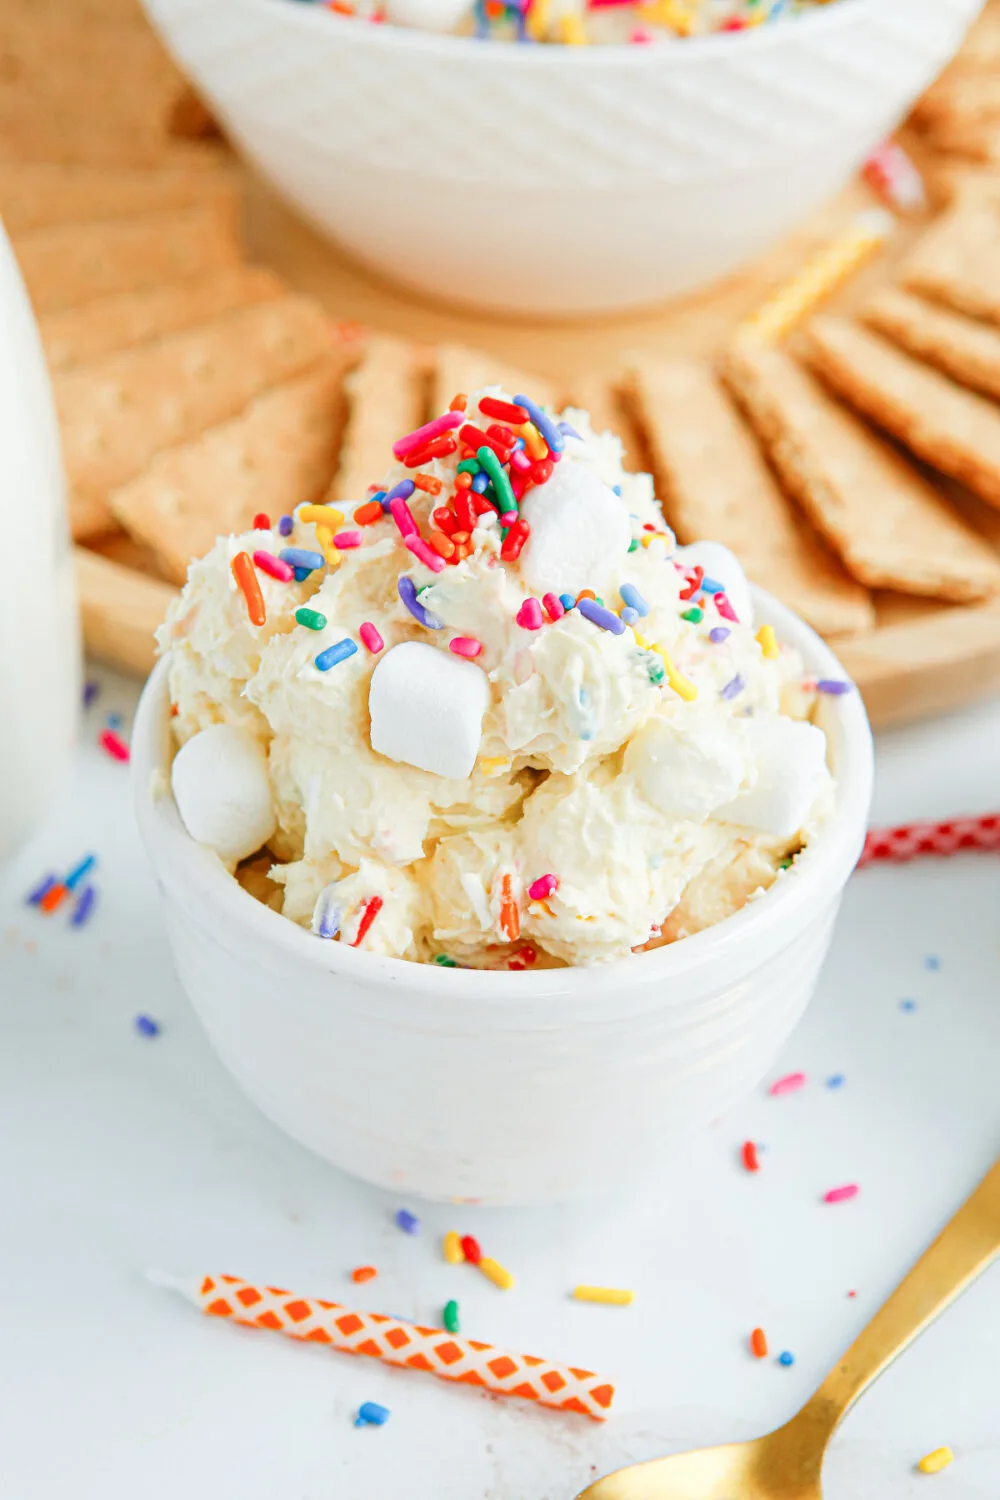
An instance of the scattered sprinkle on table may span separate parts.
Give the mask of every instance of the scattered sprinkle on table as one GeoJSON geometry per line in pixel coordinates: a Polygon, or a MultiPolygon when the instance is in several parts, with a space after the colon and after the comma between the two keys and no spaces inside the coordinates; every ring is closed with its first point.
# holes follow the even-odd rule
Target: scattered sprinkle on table
{"type": "Polygon", "coordinates": [[[918,1462],[917,1467],[922,1473],[931,1474],[939,1472],[953,1462],[954,1458],[953,1450],[947,1446],[943,1446],[926,1454],[918,1462]]]}
{"type": "Polygon", "coordinates": [[[100,692],[100,685],[94,681],[89,681],[85,683],[83,691],[83,705],[84,709],[88,709],[92,704],[100,692]]]}
{"type": "Polygon", "coordinates": [[[461,1239],[456,1231],[449,1231],[443,1236],[442,1250],[445,1261],[450,1264],[460,1264],[466,1259],[461,1239]]]}
{"type": "Polygon", "coordinates": [[[25,899],[27,904],[37,906],[54,886],[58,884],[57,877],[52,873],[48,873],[29,893],[25,899]]]}
{"type": "Polygon", "coordinates": [[[800,1090],[807,1083],[807,1075],[803,1072],[796,1072],[784,1076],[773,1083],[768,1091],[771,1096],[782,1096],[800,1090]]]}
{"type": "Polygon", "coordinates": [[[789,1351],[785,1350],[779,1354],[777,1362],[780,1366],[789,1367],[794,1364],[794,1355],[789,1351]]]}
{"type": "Polygon", "coordinates": [[[623,1289],[589,1285],[579,1285],[574,1288],[573,1296],[576,1300],[606,1305],[625,1306],[631,1305],[634,1300],[634,1291],[630,1289],[623,1289]]]}
{"type": "Polygon", "coordinates": [[[443,1310],[443,1326],[449,1333],[458,1333],[460,1329],[459,1307],[457,1301],[451,1299],[445,1306],[443,1310]]]}
{"type": "Polygon", "coordinates": [[[502,1290],[508,1290],[513,1288],[515,1284],[515,1278],[511,1272],[490,1257],[482,1256],[478,1263],[479,1270],[495,1285],[502,1290]]]}
{"type": "Polygon", "coordinates": [[[80,893],[70,919],[70,925],[76,928],[81,927],[87,923],[92,915],[97,901],[97,889],[92,885],[87,885],[80,893]]]}
{"type": "Polygon", "coordinates": [[[352,1281],[357,1284],[366,1282],[377,1277],[378,1272],[376,1267],[368,1265],[355,1267],[351,1274],[352,1281]]]}
{"type": "Polygon", "coordinates": [[[377,1426],[385,1425],[391,1414],[389,1409],[375,1402],[365,1402],[360,1407],[354,1423],[355,1427],[362,1427],[370,1425],[377,1426]]]}
{"type": "Polygon", "coordinates": [[[838,1089],[843,1086],[845,1082],[845,1078],[843,1074],[834,1074],[826,1079],[826,1087],[830,1089],[838,1089]]]}
{"type": "Polygon", "coordinates": [[[124,763],[128,763],[130,759],[130,752],[129,747],[121,737],[113,730],[105,728],[98,737],[98,742],[102,749],[112,758],[124,763]]]}
{"type": "Polygon", "coordinates": [[[161,1028],[160,1024],[152,1018],[144,1014],[140,1014],[135,1017],[134,1023],[135,1029],[140,1035],[149,1038],[153,1038],[160,1034],[161,1028]]]}
{"type": "Polygon", "coordinates": [[[419,1218],[406,1209],[402,1208],[395,1213],[395,1222],[398,1228],[410,1235],[416,1235],[420,1229],[420,1222],[419,1218]]]}
{"type": "Polygon", "coordinates": [[[762,1328],[758,1327],[753,1329],[750,1338],[750,1349],[753,1355],[758,1359],[762,1359],[766,1357],[768,1353],[768,1344],[766,1336],[762,1328]]]}
{"type": "Polygon", "coordinates": [[[924,968],[930,972],[938,972],[941,967],[941,958],[937,955],[930,954],[925,956],[924,961],[924,968]]]}
{"type": "Polygon", "coordinates": [[[475,1265],[479,1265],[482,1259],[482,1251],[478,1242],[472,1235],[464,1235],[460,1241],[460,1246],[466,1260],[475,1265]]]}
{"type": "Polygon", "coordinates": [[[748,1140],[742,1145],[741,1154],[743,1165],[748,1172],[754,1173],[760,1170],[760,1164],[756,1142],[748,1140]]]}
{"type": "Polygon", "coordinates": [[[858,1196],[860,1189],[858,1184],[851,1183],[828,1190],[823,1196],[823,1202],[833,1204],[848,1201],[858,1196]]]}
{"type": "Polygon", "coordinates": [[[906,1012],[914,1012],[917,1008],[917,1002],[909,997],[900,1001],[900,1009],[906,1012]]]}

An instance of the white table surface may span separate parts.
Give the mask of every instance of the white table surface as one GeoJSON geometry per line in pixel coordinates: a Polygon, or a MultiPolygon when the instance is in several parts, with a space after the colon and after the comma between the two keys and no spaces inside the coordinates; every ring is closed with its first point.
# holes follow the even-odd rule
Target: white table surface
{"type": "MultiPolygon", "coordinates": [[[[108,712],[132,713],[134,685],[98,672],[103,690],[88,716],[72,779],[43,829],[0,879],[0,1277],[4,1306],[0,1340],[0,1497],[18,1500],[567,1500],[595,1474],[637,1459],[754,1434],[782,1421],[800,1404],[989,1165],[1000,1147],[1000,861],[984,855],[866,870],[853,879],[818,995],[771,1076],[803,1068],[809,1087],[781,1100],[760,1091],[664,1170],[640,1199],[530,1212],[420,1208],[422,1235],[410,1239],[392,1225],[397,1199],[345,1177],[279,1134],[243,1097],[212,1054],[173,974],[154,889],[131,818],[126,770],[95,747],[108,712]],[[460,1300],[464,1333],[609,1373],[620,1385],[614,1416],[603,1426],[212,1321],[143,1277],[152,1266],[185,1272],[226,1271],[434,1323],[449,1296],[460,1300]],[[48,868],[66,869],[88,849],[100,856],[100,909],[85,929],[26,908],[23,895],[48,868]],[[517,1290],[503,1295],[470,1268],[445,1265],[438,1238],[449,1227],[472,1233],[519,1277],[517,1290]],[[566,1295],[579,1280],[636,1288],[630,1310],[576,1304],[566,1295]],[[791,1369],[750,1357],[746,1337],[756,1324],[796,1359],[791,1369]],[[351,1417],[366,1398],[392,1408],[386,1427],[355,1430],[351,1417]],[[751,1177],[737,1163],[744,1138],[764,1143],[763,1170],[751,1177]],[[826,1188],[856,1179],[861,1197],[834,1208],[819,1201],[826,1188]],[[348,1274],[360,1262],[378,1265],[379,1280],[354,1288],[348,1274]],[[147,1041],[132,1028],[139,1011],[162,1023],[161,1035],[147,1041]]],[[[1000,1491],[1000,1270],[993,1270],[938,1322],[863,1399],[835,1438],[825,1473],[827,1500],[891,1500],[908,1496],[994,1500],[1000,1491]],[[913,1471],[916,1459],[942,1443],[954,1447],[956,1463],[933,1479],[913,1471]]],[[[1000,703],[880,737],[875,821],[1000,808],[1000,703]]]]}

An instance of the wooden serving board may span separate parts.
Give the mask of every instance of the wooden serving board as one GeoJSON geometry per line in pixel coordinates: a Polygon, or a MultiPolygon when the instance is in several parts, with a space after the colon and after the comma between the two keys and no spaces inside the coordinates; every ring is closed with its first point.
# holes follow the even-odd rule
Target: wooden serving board
{"type": "MultiPolygon", "coordinates": [[[[578,321],[490,317],[433,304],[376,278],[314,232],[255,178],[247,174],[247,236],[249,257],[276,269],[294,288],[316,295],[336,318],[425,343],[460,343],[492,353],[500,360],[547,375],[584,404],[599,401],[630,351],[710,359],[724,346],[736,323],[859,211],[876,201],[861,183],[854,184],[759,261],[723,283],[678,302],[623,317],[578,321]]],[[[888,595],[876,598],[878,626],[870,635],[836,643],[837,653],[863,693],[872,721],[880,726],[945,710],[1000,687],[1000,603],[971,607],[948,606],[888,595]]],[[[151,630],[171,597],[172,589],[119,561],[80,551],[79,579],[85,633],[89,648],[132,672],[146,672],[152,664],[151,630]]],[[[887,275],[920,226],[901,224],[889,246],[832,301],[847,311],[887,275]]],[[[595,410],[596,419],[615,423],[615,412],[595,410]]]]}

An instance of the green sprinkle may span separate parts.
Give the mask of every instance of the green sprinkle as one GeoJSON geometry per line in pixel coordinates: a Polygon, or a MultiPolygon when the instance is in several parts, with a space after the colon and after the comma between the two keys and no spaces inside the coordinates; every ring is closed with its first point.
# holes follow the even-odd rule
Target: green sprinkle
{"type": "Polygon", "coordinates": [[[433,961],[438,965],[444,967],[457,967],[457,961],[445,954],[436,954],[433,961]]]}
{"type": "Polygon", "coordinates": [[[701,622],[703,618],[703,610],[694,607],[681,613],[680,619],[696,624],[701,622]]]}
{"type": "Polygon", "coordinates": [[[629,553],[636,551],[641,545],[640,540],[634,537],[630,542],[628,549],[629,553]]]}
{"type": "Polygon", "coordinates": [[[447,1332],[454,1334],[458,1334],[460,1330],[459,1311],[457,1300],[450,1300],[445,1306],[443,1312],[443,1323],[447,1332]]]}
{"type": "Polygon", "coordinates": [[[655,685],[659,685],[665,678],[665,670],[661,664],[656,664],[648,669],[649,680],[655,685]]]}
{"type": "Polygon", "coordinates": [[[323,630],[327,625],[327,617],[318,611],[307,607],[301,607],[296,611],[295,618],[298,624],[315,631],[323,630]]]}
{"type": "Polygon", "coordinates": [[[495,494],[489,497],[502,515],[510,511],[518,512],[518,504],[511,487],[509,479],[498,458],[492,449],[484,445],[477,452],[476,457],[485,472],[489,475],[495,494]]]}
{"type": "Polygon", "coordinates": [[[459,462],[457,466],[457,472],[462,473],[478,474],[481,467],[477,460],[470,458],[459,462]]]}
{"type": "Polygon", "coordinates": [[[793,864],[793,858],[786,858],[779,862],[779,869],[786,870],[793,864]]]}
{"type": "Polygon", "coordinates": [[[604,607],[604,600],[600,597],[595,595],[594,601],[593,602],[599,606],[604,607]]]}

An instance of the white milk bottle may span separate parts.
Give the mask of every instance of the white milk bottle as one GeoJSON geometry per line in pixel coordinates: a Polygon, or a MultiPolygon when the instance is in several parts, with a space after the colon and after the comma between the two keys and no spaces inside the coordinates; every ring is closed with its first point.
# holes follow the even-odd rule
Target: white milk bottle
{"type": "Polygon", "coordinates": [[[80,640],[58,430],[42,346],[12,249],[0,224],[0,535],[4,547],[0,561],[0,859],[12,852],[44,814],[61,787],[75,735],[80,699],[80,640]]]}

